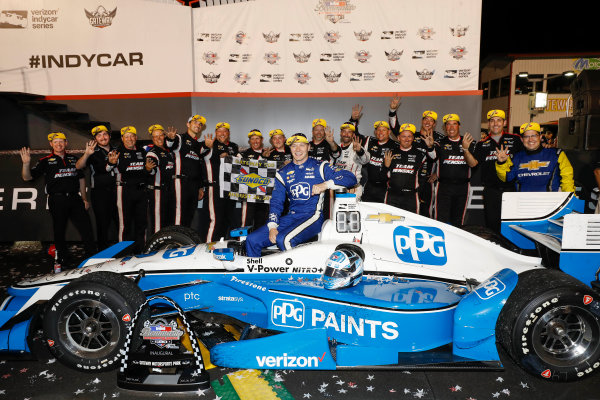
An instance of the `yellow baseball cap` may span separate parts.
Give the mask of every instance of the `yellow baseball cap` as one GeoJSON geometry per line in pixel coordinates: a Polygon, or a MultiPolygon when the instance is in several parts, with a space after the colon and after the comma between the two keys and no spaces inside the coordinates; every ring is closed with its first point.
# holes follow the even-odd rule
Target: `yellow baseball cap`
{"type": "Polygon", "coordinates": [[[381,126],[383,126],[389,129],[390,127],[388,123],[389,122],[383,121],[376,121],[374,124],[374,128],[376,129],[381,126]]]}
{"type": "Polygon", "coordinates": [[[121,127],[120,133],[121,131],[121,136],[122,136],[127,133],[131,133],[137,135],[137,131],[135,127],[133,126],[126,126],[122,128],[121,127]]]}
{"type": "Polygon", "coordinates": [[[261,131],[257,129],[252,129],[248,134],[248,138],[253,137],[251,136],[256,136],[263,137],[261,131]]]}
{"type": "Polygon", "coordinates": [[[152,135],[153,131],[158,130],[162,130],[164,132],[165,130],[162,125],[158,124],[152,124],[148,129],[149,134],[152,135]]]}
{"type": "Polygon", "coordinates": [[[230,128],[230,124],[226,122],[218,122],[216,125],[215,130],[219,129],[220,128],[225,128],[229,130],[230,128]]]}
{"type": "Polygon", "coordinates": [[[200,115],[193,115],[188,119],[188,123],[190,123],[192,121],[199,121],[201,124],[206,125],[206,118],[200,115]]]}
{"type": "Polygon", "coordinates": [[[459,114],[446,114],[443,118],[443,123],[447,123],[449,121],[456,121],[460,123],[460,119],[458,115],[459,114]]]}
{"type": "Polygon", "coordinates": [[[269,136],[272,137],[276,135],[284,135],[284,132],[280,129],[274,129],[269,132],[269,136]]]}
{"type": "Polygon", "coordinates": [[[355,125],[349,122],[346,122],[340,126],[340,130],[348,129],[354,132],[356,131],[355,125]]]}
{"type": "Polygon", "coordinates": [[[436,112],[429,110],[423,111],[422,118],[429,117],[433,119],[435,121],[437,121],[438,116],[436,112]]]}
{"type": "Polygon", "coordinates": [[[503,110],[495,109],[494,110],[490,110],[487,114],[487,120],[489,120],[494,117],[498,117],[504,119],[506,119],[505,113],[503,110]]]}
{"type": "Polygon", "coordinates": [[[404,123],[399,127],[400,132],[407,131],[411,131],[414,135],[416,132],[416,126],[410,123],[404,123]]]}
{"type": "Polygon", "coordinates": [[[94,136],[98,133],[103,131],[108,132],[108,128],[106,126],[102,125],[97,125],[99,126],[95,126],[91,131],[91,134],[94,136]]]}
{"type": "Polygon", "coordinates": [[[319,118],[312,120],[312,125],[313,129],[316,125],[322,125],[324,127],[328,126],[327,125],[326,121],[323,119],[319,118]]]}
{"type": "Polygon", "coordinates": [[[286,142],[287,145],[291,145],[294,143],[304,143],[308,144],[309,142],[305,135],[301,133],[297,133],[288,138],[286,142]]]}
{"type": "Polygon", "coordinates": [[[66,136],[64,133],[60,132],[53,132],[48,135],[48,141],[50,141],[50,142],[55,139],[61,139],[66,140],[66,136]]]}
{"type": "Polygon", "coordinates": [[[539,124],[540,123],[531,122],[527,122],[529,123],[525,123],[520,126],[520,133],[522,134],[527,131],[530,130],[531,130],[535,131],[539,133],[541,132],[541,128],[539,124]]]}

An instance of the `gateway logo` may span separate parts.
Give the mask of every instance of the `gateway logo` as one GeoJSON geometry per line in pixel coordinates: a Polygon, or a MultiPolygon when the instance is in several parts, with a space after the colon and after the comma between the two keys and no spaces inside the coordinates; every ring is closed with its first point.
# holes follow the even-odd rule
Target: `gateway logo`
{"type": "Polygon", "coordinates": [[[281,356],[256,356],[256,360],[259,367],[264,368],[264,367],[275,368],[315,368],[319,366],[319,362],[323,361],[326,354],[325,351],[321,357],[311,356],[307,357],[303,356],[288,356],[286,352],[281,356]]]}
{"type": "Polygon", "coordinates": [[[87,17],[91,26],[98,28],[102,28],[110,26],[115,15],[116,17],[117,7],[109,13],[103,6],[99,5],[96,11],[91,12],[85,9],[84,10],[87,17]]]}

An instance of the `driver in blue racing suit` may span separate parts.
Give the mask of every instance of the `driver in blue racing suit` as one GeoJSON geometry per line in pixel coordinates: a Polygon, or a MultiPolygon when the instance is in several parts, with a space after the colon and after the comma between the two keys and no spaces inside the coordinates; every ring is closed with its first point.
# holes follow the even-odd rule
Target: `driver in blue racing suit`
{"type": "Polygon", "coordinates": [[[326,162],[320,162],[308,156],[309,142],[304,134],[299,133],[290,137],[286,142],[291,148],[293,161],[278,170],[274,188],[270,202],[269,222],[250,234],[246,241],[246,252],[248,257],[260,257],[262,249],[276,243],[280,250],[287,250],[309,240],[320,232],[324,220],[322,211],[325,192],[335,185],[353,187],[357,182],[356,178],[352,172],[344,170],[335,170],[326,162]],[[286,195],[289,200],[289,213],[282,217],[286,195]]]}

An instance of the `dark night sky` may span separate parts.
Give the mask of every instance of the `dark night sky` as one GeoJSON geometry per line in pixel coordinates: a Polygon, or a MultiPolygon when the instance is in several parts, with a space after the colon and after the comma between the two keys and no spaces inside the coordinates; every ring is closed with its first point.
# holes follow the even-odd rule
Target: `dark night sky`
{"type": "Polygon", "coordinates": [[[598,4],[594,2],[546,2],[522,0],[518,1],[482,0],[482,15],[481,60],[492,54],[521,53],[554,53],[577,52],[591,52],[600,54],[599,28],[600,22],[600,16],[589,4],[598,4]]]}

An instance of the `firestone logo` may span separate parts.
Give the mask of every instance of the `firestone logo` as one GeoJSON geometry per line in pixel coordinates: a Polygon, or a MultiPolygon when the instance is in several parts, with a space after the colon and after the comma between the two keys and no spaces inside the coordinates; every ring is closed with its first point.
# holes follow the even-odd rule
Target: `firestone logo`
{"type": "Polygon", "coordinates": [[[117,8],[116,6],[114,10],[108,12],[103,6],[99,6],[95,11],[91,12],[85,9],[84,10],[87,17],[91,26],[98,28],[104,28],[110,26],[114,17],[116,16],[117,8]]]}

